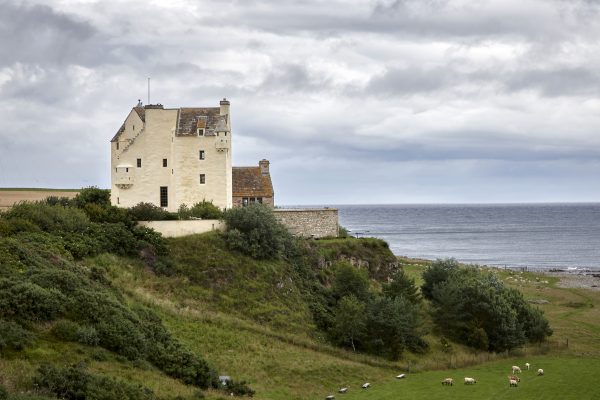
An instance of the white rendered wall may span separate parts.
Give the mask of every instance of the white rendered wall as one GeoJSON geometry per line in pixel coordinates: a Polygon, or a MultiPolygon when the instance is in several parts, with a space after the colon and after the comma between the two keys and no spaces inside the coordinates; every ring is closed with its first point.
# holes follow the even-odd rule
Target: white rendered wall
{"type": "Polygon", "coordinates": [[[156,231],[161,233],[165,237],[178,237],[209,232],[217,230],[220,231],[225,231],[225,222],[218,220],[183,220],[181,221],[141,221],[137,223],[139,225],[154,229],[156,231]]]}

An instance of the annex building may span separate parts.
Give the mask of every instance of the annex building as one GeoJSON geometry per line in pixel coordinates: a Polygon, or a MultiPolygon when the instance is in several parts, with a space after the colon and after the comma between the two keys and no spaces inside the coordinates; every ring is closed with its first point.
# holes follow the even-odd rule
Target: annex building
{"type": "Polygon", "coordinates": [[[176,108],[169,109],[159,105],[134,106],[111,141],[111,201],[114,206],[131,207],[141,202],[152,203],[169,211],[177,211],[182,204],[190,206],[203,200],[210,201],[222,209],[245,205],[256,202],[274,205],[274,194],[269,169],[269,161],[262,159],[257,167],[232,167],[232,136],[229,101],[223,98],[218,107],[176,108]]]}

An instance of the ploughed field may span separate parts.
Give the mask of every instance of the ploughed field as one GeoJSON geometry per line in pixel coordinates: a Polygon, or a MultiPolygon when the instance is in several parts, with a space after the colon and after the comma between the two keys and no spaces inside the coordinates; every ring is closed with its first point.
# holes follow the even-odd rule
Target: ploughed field
{"type": "Polygon", "coordinates": [[[71,189],[49,189],[27,188],[0,188],[0,211],[8,209],[14,204],[24,201],[32,202],[33,201],[39,201],[52,196],[73,198],[78,194],[79,190],[71,189]]]}

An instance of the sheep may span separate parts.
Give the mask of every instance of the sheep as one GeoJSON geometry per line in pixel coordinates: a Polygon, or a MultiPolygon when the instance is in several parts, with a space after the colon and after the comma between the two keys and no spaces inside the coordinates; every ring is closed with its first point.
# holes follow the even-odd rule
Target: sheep
{"type": "Polygon", "coordinates": [[[530,364],[529,363],[525,363],[525,367],[527,371],[528,370],[530,369],[530,364]]]}
{"type": "Polygon", "coordinates": [[[512,374],[519,373],[521,373],[521,371],[520,367],[516,366],[512,366],[512,374]]]}
{"type": "Polygon", "coordinates": [[[511,380],[517,380],[515,381],[520,382],[520,378],[519,377],[515,375],[512,375],[508,377],[510,381],[511,380]]]}
{"type": "Polygon", "coordinates": [[[404,374],[400,374],[396,376],[396,379],[401,379],[405,378],[406,375],[404,374]]]}
{"type": "Polygon", "coordinates": [[[471,385],[476,383],[476,379],[474,378],[469,377],[465,377],[464,379],[464,383],[465,385],[467,384],[471,385]]]}
{"type": "Polygon", "coordinates": [[[326,400],[331,400],[335,399],[335,396],[333,395],[328,395],[326,398],[326,400]]]}
{"type": "Polygon", "coordinates": [[[364,389],[366,389],[370,387],[370,383],[368,382],[367,382],[363,384],[362,387],[364,389]]]}
{"type": "Polygon", "coordinates": [[[451,378],[447,378],[442,381],[442,385],[454,386],[453,385],[453,379],[451,378]]]}
{"type": "Polygon", "coordinates": [[[537,375],[539,376],[544,375],[544,370],[540,368],[539,370],[538,368],[537,375]]]}
{"type": "Polygon", "coordinates": [[[347,392],[348,388],[346,387],[342,388],[341,387],[338,391],[338,392],[343,394],[347,392]]]}
{"type": "Polygon", "coordinates": [[[518,381],[516,380],[510,379],[509,382],[509,387],[517,387],[518,385],[518,381]]]}

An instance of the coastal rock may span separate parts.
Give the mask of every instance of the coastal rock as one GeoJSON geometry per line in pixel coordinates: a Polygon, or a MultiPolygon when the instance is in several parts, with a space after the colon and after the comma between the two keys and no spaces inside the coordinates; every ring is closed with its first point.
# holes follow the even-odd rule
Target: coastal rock
{"type": "Polygon", "coordinates": [[[531,299],[527,302],[534,304],[549,304],[549,302],[548,300],[540,299],[531,299]]]}

